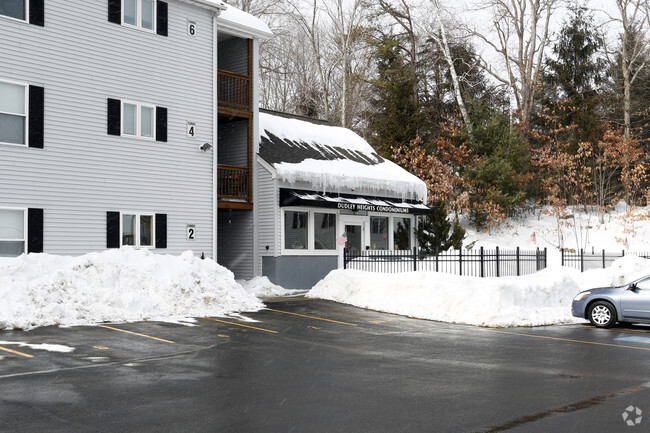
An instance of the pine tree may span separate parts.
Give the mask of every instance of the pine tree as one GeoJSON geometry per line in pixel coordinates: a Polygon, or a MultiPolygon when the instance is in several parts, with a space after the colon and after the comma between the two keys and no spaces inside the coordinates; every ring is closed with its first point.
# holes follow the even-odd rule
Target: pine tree
{"type": "Polygon", "coordinates": [[[451,248],[460,249],[465,235],[465,231],[457,221],[451,222],[448,219],[445,202],[443,201],[437,201],[432,205],[433,213],[426,216],[417,227],[416,235],[420,249],[420,253],[426,255],[437,254],[451,248]]]}

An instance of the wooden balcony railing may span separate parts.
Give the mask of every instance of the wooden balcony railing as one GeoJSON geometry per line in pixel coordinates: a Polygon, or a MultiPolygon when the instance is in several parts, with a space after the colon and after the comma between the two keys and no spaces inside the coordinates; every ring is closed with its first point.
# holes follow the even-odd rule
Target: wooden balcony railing
{"type": "Polygon", "coordinates": [[[236,199],[250,202],[251,196],[250,191],[251,181],[249,168],[225,165],[218,165],[217,191],[218,199],[236,199]]]}
{"type": "Polygon", "coordinates": [[[249,111],[251,110],[251,82],[250,77],[221,70],[218,70],[218,104],[232,107],[238,109],[249,111]]]}

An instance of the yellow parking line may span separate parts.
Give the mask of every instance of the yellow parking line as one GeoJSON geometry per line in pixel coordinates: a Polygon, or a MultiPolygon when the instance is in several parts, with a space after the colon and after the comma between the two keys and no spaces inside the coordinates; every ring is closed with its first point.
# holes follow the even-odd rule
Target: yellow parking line
{"type": "Polygon", "coordinates": [[[225,321],[217,319],[211,318],[211,320],[215,320],[214,321],[232,325],[248,328],[262,331],[272,333],[277,333],[275,334],[279,333],[276,331],[260,328],[255,327],[247,325],[240,324],[232,322],[225,321]]]}
{"type": "Polygon", "coordinates": [[[159,338],[147,335],[134,332],[121,329],[108,326],[104,325],[98,325],[98,326],[109,329],[122,332],[131,334],[147,338],[164,342],[174,344],[174,342],[172,341],[159,338]]]}
{"type": "Polygon", "coordinates": [[[15,354],[29,358],[33,358],[33,355],[26,354],[18,351],[13,350],[0,346],[0,350],[1,350],[15,354]]]}
{"type": "Polygon", "coordinates": [[[594,345],[614,347],[621,348],[626,348],[640,350],[650,351],[650,348],[639,347],[622,345],[605,343],[569,339],[537,335],[520,333],[503,331],[494,329],[482,329],[483,331],[490,332],[519,336],[552,340],[594,345]]]}
{"type": "Polygon", "coordinates": [[[290,312],[279,310],[271,309],[267,310],[272,311],[280,313],[292,315],[318,320],[325,321],[352,326],[358,326],[358,325],[350,323],[344,322],[328,319],[311,316],[290,312]]]}

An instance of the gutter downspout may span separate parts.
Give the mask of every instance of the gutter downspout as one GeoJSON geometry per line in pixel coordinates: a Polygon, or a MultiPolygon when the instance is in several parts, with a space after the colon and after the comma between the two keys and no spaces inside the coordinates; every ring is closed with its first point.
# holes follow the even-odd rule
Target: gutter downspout
{"type": "Polygon", "coordinates": [[[212,72],[213,80],[212,87],[213,127],[213,135],[212,140],[213,144],[212,169],[212,216],[213,222],[212,226],[213,230],[212,237],[212,258],[216,263],[217,257],[218,209],[217,196],[218,192],[217,187],[218,155],[218,89],[218,39],[217,18],[220,13],[219,9],[213,16],[213,51],[212,72]]]}

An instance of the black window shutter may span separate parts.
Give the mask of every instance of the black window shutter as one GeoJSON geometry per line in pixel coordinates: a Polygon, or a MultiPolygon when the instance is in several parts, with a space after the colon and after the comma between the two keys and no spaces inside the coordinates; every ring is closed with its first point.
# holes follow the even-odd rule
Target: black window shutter
{"type": "Polygon", "coordinates": [[[30,0],[29,5],[29,20],[30,24],[41,26],[44,26],[44,0],[30,0]]]}
{"type": "Polygon", "coordinates": [[[107,133],[110,135],[121,135],[121,101],[116,99],[110,99],[110,97],[107,101],[107,133]]]}
{"type": "Polygon", "coordinates": [[[43,209],[28,208],[28,222],[27,227],[28,231],[27,236],[27,253],[43,253],[43,217],[44,213],[43,209]]]}
{"type": "Polygon", "coordinates": [[[38,148],[44,148],[44,88],[30,85],[29,88],[29,116],[28,120],[29,126],[28,137],[28,143],[29,147],[38,148]]]}
{"type": "Polygon", "coordinates": [[[155,248],[167,248],[167,214],[155,214],[155,248]]]}
{"type": "Polygon", "coordinates": [[[167,108],[163,107],[156,107],[156,141],[167,142],[167,108]]]}
{"type": "Polygon", "coordinates": [[[121,24],[122,19],[121,14],[121,0],[108,0],[108,21],[112,23],[121,24]]]}
{"type": "Polygon", "coordinates": [[[164,36],[168,36],[168,3],[161,1],[157,1],[157,14],[156,31],[158,35],[164,36]]]}
{"type": "Polygon", "coordinates": [[[106,248],[120,248],[120,212],[115,212],[107,211],[107,227],[106,248]]]}

